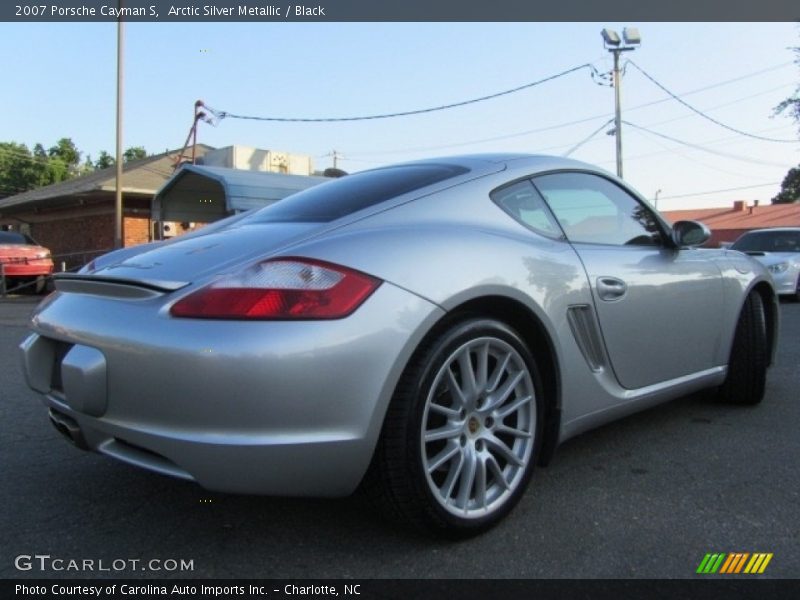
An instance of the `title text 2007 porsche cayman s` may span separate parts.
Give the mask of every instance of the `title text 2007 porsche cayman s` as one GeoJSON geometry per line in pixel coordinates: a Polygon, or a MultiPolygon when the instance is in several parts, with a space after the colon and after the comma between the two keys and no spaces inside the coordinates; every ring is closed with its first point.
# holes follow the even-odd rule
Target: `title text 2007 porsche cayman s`
{"type": "Polygon", "coordinates": [[[96,260],[77,274],[58,276],[55,291],[33,314],[32,333],[21,347],[28,385],[43,394],[53,424],[78,445],[146,469],[194,481],[211,490],[280,495],[341,496],[362,485],[398,516],[429,529],[451,535],[473,535],[505,517],[524,492],[535,464],[546,463],[559,442],[617,417],[707,387],[732,403],[753,404],[761,401],[779,330],[776,297],[768,272],[755,260],[734,250],[698,248],[710,235],[702,224],[685,221],[670,225],[622,181],[585,163],[543,156],[481,155],[414,162],[357,173],[305,190],[265,208],[235,216],[174,240],[116,251],[96,260]]]}

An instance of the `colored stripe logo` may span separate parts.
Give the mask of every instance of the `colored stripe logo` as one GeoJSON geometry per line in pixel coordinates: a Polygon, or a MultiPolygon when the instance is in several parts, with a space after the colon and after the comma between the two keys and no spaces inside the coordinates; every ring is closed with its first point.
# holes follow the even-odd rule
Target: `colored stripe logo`
{"type": "Polygon", "coordinates": [[[707,553],[696,570],[696,574],[762,574],[773,557],[773,553],[707,553]]]}

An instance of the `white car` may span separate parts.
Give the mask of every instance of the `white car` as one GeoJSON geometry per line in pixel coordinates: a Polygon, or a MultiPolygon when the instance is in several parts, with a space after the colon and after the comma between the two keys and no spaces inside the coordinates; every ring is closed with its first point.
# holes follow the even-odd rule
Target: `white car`
{"type": "Polygon", "coordinates": [[[754,257],[767,267],[773,278],[776,290],[779,295],[789,297],[800,302],[800,228],[771,228],[750,231],[738,238],[731,248],[745,253],[754,257]]]}

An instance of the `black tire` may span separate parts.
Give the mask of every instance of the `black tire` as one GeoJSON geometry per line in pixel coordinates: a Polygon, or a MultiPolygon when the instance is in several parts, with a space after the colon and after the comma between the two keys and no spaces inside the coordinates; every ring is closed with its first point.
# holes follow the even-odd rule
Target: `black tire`
{"type": "Polygon", "coordinates": [[[742,308],[736,329],[728,366],[728,374],[718,393],[720,399],[730,403],[744,405],[755,405],[762,401],[765,390],[768,361],[768,347],[765,314],[762,298],[758,292],[753,291],[748,295],[742,308]]]}
{"type": "Polygon", "coordinates": [[[37,276],[35,280],[36,282],[33,286],[34,293],[37,295],[40,295],[46,291],[48,280],[48,278],[42,275],[37,276]]]}
{"type": "Polygon", "coordinates": [[[472,318],[451,325],[419,348],[402,376],[387,412],[379,441],[363,487],[392,517],[434,533],[452,538],[463,538],[481,533],[502,520],[519,500],[527,485],[538,457],[542,417],[541,386],[534,359],[519,336],[507,325],[492,319],[472,318]]]}

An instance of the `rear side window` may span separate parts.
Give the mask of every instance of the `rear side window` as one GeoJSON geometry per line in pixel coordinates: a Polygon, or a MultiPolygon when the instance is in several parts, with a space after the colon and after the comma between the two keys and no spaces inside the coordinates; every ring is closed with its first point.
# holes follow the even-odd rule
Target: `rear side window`
{"type": "Polygon", "coordinates": [[[443,164],[423,164],[391,167],[366,171],[347,176],[307,189],[260,210],[243,222],[247,223],[290,222],[329,222],[392,198],[445,180],[468,172],[467,168],[443,164]]]}
{"type": "Polygon", "coordinates": [[[560,238],[563,234],[547,208],[544,201],[530,181],[524,180],[495,191],[490,194],[493,201],[513,218],[525,226],[538,233],[549,237],[560,238]]]}

